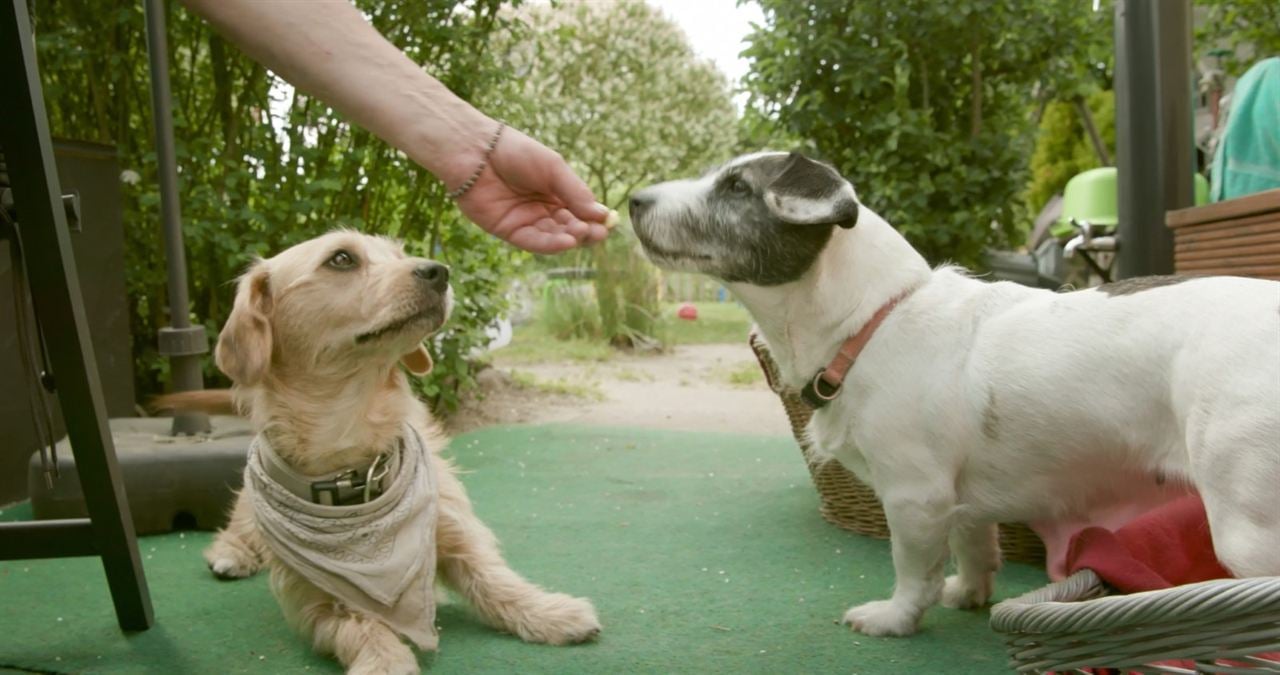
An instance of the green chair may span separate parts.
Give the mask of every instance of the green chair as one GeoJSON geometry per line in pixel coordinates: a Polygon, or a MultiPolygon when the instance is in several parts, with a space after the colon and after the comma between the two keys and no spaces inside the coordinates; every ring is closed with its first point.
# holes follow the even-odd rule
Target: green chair
{"type": "MultiPolygon", "coordinates": [[[[1117,171],[1115,167],[1101,167],[1082,172],[1071,178],[1064,189],[1061,217],[1049,230],[1056,238],[1071,237],[1064,247],[1064,255],[1069,258],[1077,254],[1105,281],[1110,281],[1110,263],[1103,267],[1093,256],[1098,253],[1114,253],[1117,247],[1116,230],[1118,226],[1117,171]]],[[[1209,182],[1197,172],[1194,176],[1195,205],[1200,205],[1208,202],[1209,182]]]]}

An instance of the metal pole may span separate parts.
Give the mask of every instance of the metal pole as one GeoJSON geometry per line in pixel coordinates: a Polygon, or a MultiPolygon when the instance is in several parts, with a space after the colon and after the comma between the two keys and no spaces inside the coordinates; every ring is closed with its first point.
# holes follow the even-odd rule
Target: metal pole
{"type": "Polygon", "coordinates": [[[1191,0],[1117,0],[1115,30],[1116,54],[1116,101],[1119,241],[1115,275],[1116,279],[1173,272],[1173,245],[1171,232],[1165,225],[1165,212],[1194,205],[1193,176],[1195,169],[1192,119],[1191,44],[1191,0]]]}
{"type": "MultiPolygon", "coordinates": [[[[202,389],[201,355],[208,352],[208,342],[203,325],[191,326],[189,319],[189,303],[187,275],[178,192],[169,75],[167,58],[168,52],[163,0],[145,0],[146,27],[152,89],[153,118],[155,130],[161,212],[163,222],[168,278],[168,290],[171,328],[161,328],[158,338],[160,354],[170,356],[172,391],[190,391],[202,389]]],[[[184,435],[211,431],[209,421],[204,414],[179,414],[174,417],[172,435],[184,435]]]]}

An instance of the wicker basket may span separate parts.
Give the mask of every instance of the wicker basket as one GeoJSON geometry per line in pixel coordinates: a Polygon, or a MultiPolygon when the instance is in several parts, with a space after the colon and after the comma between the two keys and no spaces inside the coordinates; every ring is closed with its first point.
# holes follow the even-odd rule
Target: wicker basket
{"type": "Polygon", "coordinates": [[[1159,591],[1104,597],[1108,589],[1092,570],[1083,570],[1062,581],[996,605],[991,612],[991,628],[1006,635],[1011,668],[1022,673],[1077,672],[1084,668],[1117,668],[1126,673],[1280,673],[1280,661],[1274,659],[1280,650],[1280,577],[1218,580],[1186,585],[1159,591]],[[1194,671],[1183,664],[1157,663],[1174,660],[1195,662],[1194,671]]]}
{"type": "MultiPolygon", "coordinates": [[[[759,361],[769,386],[780,398],[820,498],[820,513],[824,519],[844,529],[874,538],[887,539],[890,533],[880,501],[872,489],[836,461],[829,461],[815,464],[811,459],[811,448],[806,430],[813,411],[795,390],[782,386],[776,365],[763,341],[753,330],[749,342],[759,361]]],[[[1001,524],[1000,529],[1000,543],[1003,557],[1008,560],[1037,564],[1043,563],[1045,554],[1041,540],[1030,528],[1021,524],[1001,524]]]]}

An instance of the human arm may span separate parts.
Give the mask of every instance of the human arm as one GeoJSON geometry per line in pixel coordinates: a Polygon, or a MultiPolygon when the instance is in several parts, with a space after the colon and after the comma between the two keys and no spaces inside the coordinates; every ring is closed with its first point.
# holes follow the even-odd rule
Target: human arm
{"type": "Polygon", "coordinates": [[[605,238],[607,210],[596,202],[589,189],[558,154],[516,130],[506,129],[494,151],[486,153],[498,124],[447,89],[378,33],[348,0],[313,0],[306,2],[247,0],[182,0],[187,7],[210,22],[226,38],[299,89],[323,101],[395,147],[442,180],[451,191],[465,183],[482,164],[485,168],[473,186],[458,200],[461,212],[487,231],[515,245],[539,253],[553,253],[605,238]]]}

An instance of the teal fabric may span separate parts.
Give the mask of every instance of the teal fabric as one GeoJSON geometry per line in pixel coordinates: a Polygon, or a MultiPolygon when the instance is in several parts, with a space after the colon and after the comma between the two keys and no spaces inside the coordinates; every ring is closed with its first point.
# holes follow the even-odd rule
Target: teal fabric
{"type": "Polygon", "coordinates": [[[1234,91],[1225,133],[1216,150],[1213,162],[1211,196],[1214,202],[1280,187],[1280,58],[1274,57],[1260,61],[1248,70],[1238,82],[1234,91]]]}

